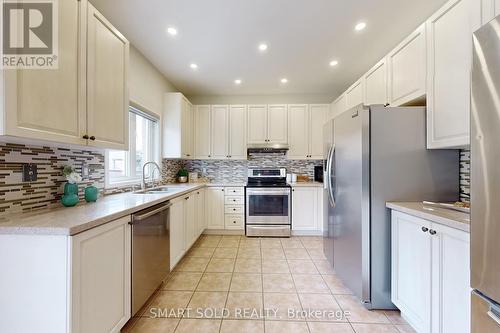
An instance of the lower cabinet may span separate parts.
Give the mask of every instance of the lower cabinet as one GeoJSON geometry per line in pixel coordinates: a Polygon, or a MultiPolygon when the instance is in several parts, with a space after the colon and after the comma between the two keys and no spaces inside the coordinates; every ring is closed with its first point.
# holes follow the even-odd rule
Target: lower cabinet
{"type": "Polygon", "coordinates": [[[224,229],[224,217],[225,213],[224,210],[225,204],[224,187],[210,187],[206,189],[206,209],[207,229],[224,229]]]}
{"type": "Polygon", "coordinates": [[[207,220],[205,212],[205,189],[200,189],[195,192],[195,216],[196,238],[198,238],[204,231],[207,227],[207,220]]]}
{"type": "Polygon", "coordinates": [[[322,235],[322,224],[323,226],[322,217],[323,216],[322,209],[322,195],[323,191],[322,187],[304,187],[299,186],[295,187],[292,187],[292,231],[296,234],[315,234],[322,235]]]}
{"type": "Polygon", "coordinates": [[[470,238],[468,233],[393,210],[392,215],[392,302],[400,309],[402,314],[413,327],[419,332],[470,332],[470,299],[469,258],[470,238]]]}
{"type": "Polygon", "coordinates": [[[170,215],[170,265],[171,271],[180,260],[184,254],[186,250],[185,239],[184,216],[185,213],[184,208],[184,198],[180,198],[171,200],[170,215]]]}

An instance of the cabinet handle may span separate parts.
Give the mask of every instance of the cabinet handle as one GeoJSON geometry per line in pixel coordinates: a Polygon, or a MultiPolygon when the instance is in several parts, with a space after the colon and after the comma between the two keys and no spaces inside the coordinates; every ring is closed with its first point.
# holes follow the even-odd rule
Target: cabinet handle
{"type": "Polygon", "coordinates": [[[94,136],[90,136],[90,140],[95,141],[96,139],[96,137],[94,136]]]}
{"type": "Polygon", "coordinates": [[[89,137],[86,133],[84,136],[83,134],[83,139],[84,139],[88,140],[89,138],[89,137]]]}
{"type": "Polygon", "coordinates": [[[422,231],[425,232],[429,231],[430,230],[426,227],[422,227],[422,231]]]}
{"type": "Polygon", "coordinates": [[[191,197],[186,197],[185,200],[189,200],[190,198],[191,197]]]}
{"type": "Polygon", "coordinates": [[[436,231],[431,229],[429,232],[431,235],[435,235],[438,233],[436,231]]]}

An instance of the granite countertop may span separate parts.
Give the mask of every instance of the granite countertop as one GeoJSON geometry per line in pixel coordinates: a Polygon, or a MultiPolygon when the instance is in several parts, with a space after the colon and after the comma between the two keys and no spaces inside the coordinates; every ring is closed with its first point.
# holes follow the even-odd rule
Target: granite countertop
{"type": "Polygon", "coordinates": [[[290,186],[295,187],[323,187],[323,183],[315,181],[310,181],[306,182],[294,182],[296,183],[290,182],[289,184],[290,186]]]}
{"type": "Polygon", "coordinates": [[[387,202],[385,207],[398,211],[437,223],[453,228],[461,230],[466,232],[470,232],[470,215],[466,213],[453,210],[426,205],[421,202],[387,202]]]}

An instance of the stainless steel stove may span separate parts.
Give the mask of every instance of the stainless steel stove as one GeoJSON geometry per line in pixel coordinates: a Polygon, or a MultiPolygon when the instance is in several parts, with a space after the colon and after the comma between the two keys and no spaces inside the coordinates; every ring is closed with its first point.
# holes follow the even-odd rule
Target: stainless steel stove
{"type": "Polygon", "coordinates": [[[245,191],[246,212],[245,227],[247,236],[268,237],[290,237],[291,233],[291,188],[286,181],[286,169],[281,168],[277,169],[248,169],[248,179],[245,191]]]}

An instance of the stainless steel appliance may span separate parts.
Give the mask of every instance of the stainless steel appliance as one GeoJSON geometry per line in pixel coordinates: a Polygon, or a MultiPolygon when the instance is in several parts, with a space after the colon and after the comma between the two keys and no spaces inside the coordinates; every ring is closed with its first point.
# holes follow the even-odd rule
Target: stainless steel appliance
{"type": "Polygon", "coordinates": [[[458,199],[459,179],[459,152],[455,150],[430,151],[426,149],[425,107],[409,107],[387,108],[380,106],[369,107],[360,105],[341,114],[325,125],[324,131],[326,151],[325,182],[325,236],[324,245],[325,255],[333,265],[336,273],[361,301],[366,307],[374,309],[390,309],[395,307],[391,302],[390,245],[390,211],[385,207],[386,201],[420,201],[424,200],[447,201],[454,201],[458,199]]]}
{"type": "Polygon", "coordinates": [[[248,169],[248,181],[245,190],[246,216],[245,220],[246,236],[290,237],[291,232],[291,188],[286,182],[286,169],[283,168],[279,169],[248,169]]]}
{"type": "Polygon", "coordinates": [[[500,196],[500,176],[499,167],[500,161],[499,148],[500,114],[500,18],[499,16],[474,33],[473,38],[474,47],[473,56],[471,108],[471,118],[472,122],[471,131],[471,285],[474,290],[472,297],[472,332],[500,332],[500,206],[497,201],[500,196]]]}
{"type": "Polygon", "coordinates": [[[169,209],[171,204],[167,202],[141,211],[132,215],[132,315],[136,314],[149,298],[161,284],[164,279],[170,272],[170,224],[169,219],[170,214],[169,209]]]}

